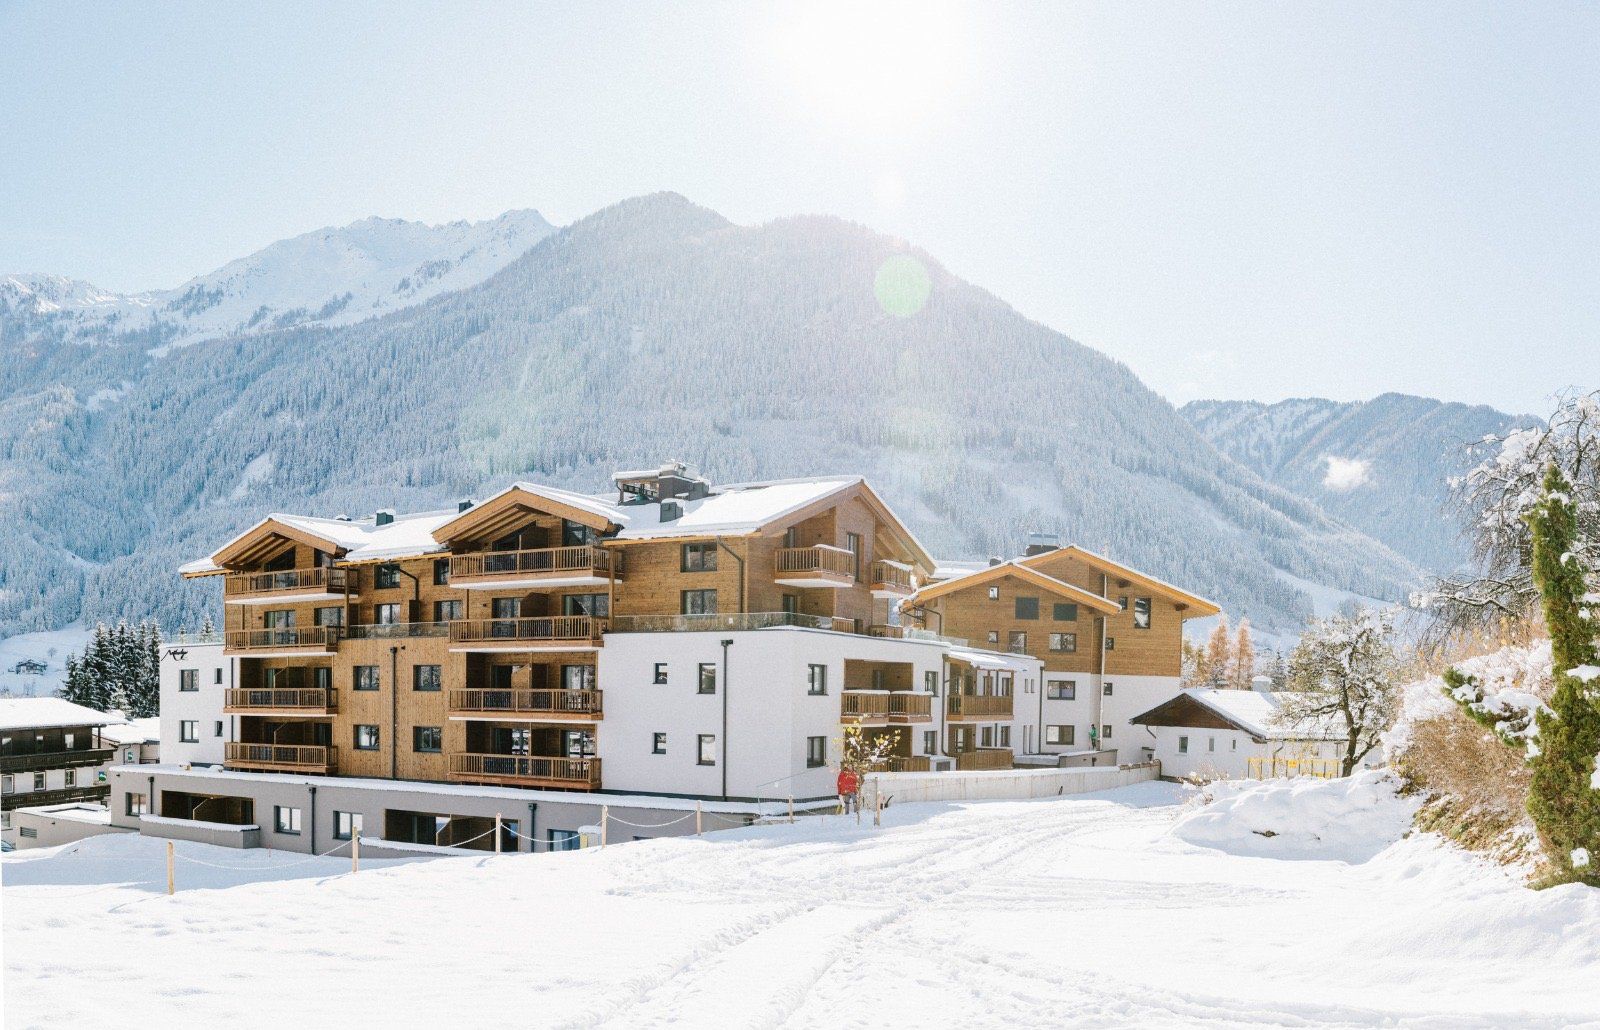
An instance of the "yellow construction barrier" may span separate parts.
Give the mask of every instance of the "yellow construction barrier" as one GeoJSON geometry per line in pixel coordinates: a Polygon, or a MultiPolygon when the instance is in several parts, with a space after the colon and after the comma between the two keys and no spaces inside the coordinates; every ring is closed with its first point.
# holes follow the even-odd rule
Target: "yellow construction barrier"
{"type": "Polygon", "coordinates": [[[1248,776],[1253,779],[1261,779],[1306,776],[1321,778],[1339,778],[1342,774],[1342,763],[1339,759],[1283,757],[1252,757],[1248,759],[1248,776]]]}

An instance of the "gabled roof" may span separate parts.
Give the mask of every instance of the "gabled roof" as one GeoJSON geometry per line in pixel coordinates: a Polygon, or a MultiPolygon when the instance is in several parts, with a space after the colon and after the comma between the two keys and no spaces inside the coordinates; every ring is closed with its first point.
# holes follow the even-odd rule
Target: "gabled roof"
{"type": "Polygon", "coordinates": [[[1042,589],[1106,614],[1118,612],[1122,608],[1117,602],[1050,576],[1016,560],[1012,560],[987,567],[983,570],[925,586],[910,597],[906,603],[917,605],[947,594],[980,586],[1008,576],[1014,576],[1042,589]]]}
{"type": "Polygon", "coordinates": [[[86,726],[103,726],[124,721],[99,711],[55,697],[0,699],[0,730],[12,730],[32,728],[60,728],[86,726]]]}
{"type": "Polygon", "coordinates": [[[603,498],[520,481],[512,484],[463,512],[453,513],[434,529],[434,538],[442,546],[464,537],[497,535],[510,529],[528,511],[540,511],[576,522],[596,531],[609,532],[622,524],[617,517],[618,505],[603,498]]]}
{"type": "Polygon", "coordinates": [[[1162,704],[1129,720],[1133,724],[1145,724],[1169,717],[1183,718],[1183,712],[1193,706],[1208,712],[1240,730],[1260,739],[1333,739],[1338,735],[1325,726],[1304,726],[1288,727],[1277,724],[1280,702],[1273,693],[1253,690],[1198,688],[1185,690],[1162,704]]]}
{"type": "Polygon", "coordinates": [[[443,550],[433,536],[433,530],[454,515],[454,511],[418,513],[396,516],[392,522],[379,526],[374,517],[355,520],[273,513],[230,540],[206,558],[180,566],[180,573],[188,577],[215,575],[232,563],[241,563],[270,547],[275,538],[289,539],[330,552],[346,564],[415,556],[443,550]]]}
{"type": "Polygon", "coordinates": [[[1063,547],[1016,559],[1020,563],[1033,566],[1040,566],[1064,555],[1073,557],[1110,576],[1126,580],[1188,607],[1183,617],[1200,617],[1219,614],[1221,607],[1204,598],[1076,545],[1063,547]]]}

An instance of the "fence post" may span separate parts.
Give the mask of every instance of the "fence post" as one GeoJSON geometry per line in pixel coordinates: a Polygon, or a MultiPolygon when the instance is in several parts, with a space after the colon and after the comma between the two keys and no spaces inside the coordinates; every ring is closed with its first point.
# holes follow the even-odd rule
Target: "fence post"
{"type": "Polygon", "coordinates": [[[502,853],[502,814],[497,812],[495,817],[494,838],[494,850],[497,855],[502,853]]]}
{"type": "Polygon", "coordinates": [[[791,825],[795,822],[794,799],[792,792],[788,799],[788,821],[791,825]]]}
{"type": "Polygon", "coordinates": [[[359,872],[360,833],[359,830],[353,830],[352,835],[352,872],[359,872]]]}
{"type": "Polygon", "coordinates": [[[874,826],[881,826],[882,799],[881,794],[881,784],[875,779],[873,784],[874,802],[874,826]]]}
{"type": "Polygon", "coordinates": [[[172,896],[175,892],[174,853],[174,844],[170,839],[166,843],[166,863],[167,885],[167,895],[172,896]]]}
{"type": "Polygon", "coordinates": [[[600,847],[605,848],[607,841],[608,819],[608,806],[602,806],[600,825],[600,847]]]}
{"type": "Polygon", "coordinates": [[[697,799],[695,813],[695,832],[697,836],[702,835],[702,816],[701,801],[697,799]]]}

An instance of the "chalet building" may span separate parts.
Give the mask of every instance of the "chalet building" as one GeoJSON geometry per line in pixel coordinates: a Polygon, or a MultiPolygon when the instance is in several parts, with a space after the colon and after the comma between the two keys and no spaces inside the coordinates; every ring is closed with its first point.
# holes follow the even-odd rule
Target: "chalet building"
{"type": "Polygon", "coordinates": [[[237,844],[324,851],[358,822],[367,836],[398,845],[446,844],[471,838],[496,814],[515,824],[512,847],[564,846],[606,806],[630,806],[635,823],[653,823],[693,799],[752,817],[780,799],[831,799],[842,724],[891,737],[893,771],[1010,768],[1021,741],[1018,704],[1038,691],[1041,662],[900,623],[898,607],[934,574],[933,558],[863,479],[849,476],[716,486],[678,464],[615,475],[609,494],[589,495],[524,482],[447,511],[350,519],[271,514],[181,573],[222,580],[221,641],[169,648],[162,662],[163,764],[113,771],[112,820],[123,827],[237,844]]]}
{"type": "MultiPolygon", "coordinates": [[[[1288,726],[1279,718],[1280,702],[1267,677],[1259,677],[1251,690],[1209,688],[1188,690],[1133,718],[1133,723],[1149,735],[1164,777],[1182,779],[1256,779],[1306,775],[1322,777],[1341,776],[1345,743],[1340,728],[1330,723],[1288,726]]],[[[1383,757],[1374,751],[1369,764],[1380,765],[1383,757]]]]}
{"type": "Polygon", "coordinates": [[[0,837],[9,849],[21,842],[12,818],[18,809],[104,800],[110,789],[104,773],[115,755],[111,744],[101,739],[101,730],[113,720],[103,713],[54,697],[0,699],[0,829],[0,837]]]}
{"type": "Polygon", "coordinates": [[[1014,700],[1024,714],[1016,747],[1019,753],[1068,754],[1128,763],[1146,760],[1154,748],[1149,734],[1134,731],[1131,719],[1180,692],[1183,622],[1219,613],[1218,606],[1187,591],[1088,550],[1036,535],[1022,557],[992,563],[937,566],[931,581],[901,604],[909,623],[990,649],[1032,657],[1042,663],[1042,683],[1014,700]]]}

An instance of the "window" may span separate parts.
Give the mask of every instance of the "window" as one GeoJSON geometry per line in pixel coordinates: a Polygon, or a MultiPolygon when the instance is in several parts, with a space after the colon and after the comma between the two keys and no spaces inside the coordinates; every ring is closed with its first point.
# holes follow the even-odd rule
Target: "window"
{"type": "Polygon", "coordinates": [[[1118,597],[1118,602],[1122,610],[1126,611],[1129,606],[1129,599],[1127,595],[1122,595],[1118,597]]]}
{"type": "Polygon", "coordinates": [[[1076,603],[1055,603],[1053,607],[1053,617],[1055,621],[1077,621],[1078,615],[1078,607],[1076,603]]]}
{"type": "Polygon", "coordinates": [[[10,812],[0,813],[0,828],[8,830],[12,828],[10,812]]]}
{"type": "Polygon", "coordinates": [[[566,664],[561,666],[560,675],[561,688],[565,690],[594,690],[596,685],[596,667],[588,664],[566,664]]]}
{"type": "Polygon", "coordinates": [[[198,690],[198,669],[182,669],[179,673],[179,690],[185,692],[193,692],[198,690]]]}
{"type": "Polygon", "coordinates": [[[1214,737],[1208,737],[1208,752],[1214,753],[1216,749],[1215,747],[1216,741],[1214,737]]]}
{"type": "Polygon", "coordinates": [[[718,545],[714,542],[702,542],[700,543],[684,543],[681,548],[681,572],[703,572],[716,571],[718,545]]]}
{"type": "Polygon", "coordinates": [[[353,689],[357,691],[375,691],[379,689],[379,667],[375,665],[355,665],[353,669],[353,689]]]}
{"type": "Polygon", "coordinates": [[[664,732],[655,732],[652,736],[652,754],[658,755],[662,755],[666,754],[667,734],[664,732]]]}
{"type": "Polygon", "coordinates": [[[571,830],[551,829],[547,831],[547,851],[566,851],[579,849],[581,843],[579,832],[571,830]]]}
{"type": "Polygon", "coordinates": [[[1139,630],[1146,630],[1150,628],[1151,622],[1151,597],[1136,597],[1133,604],[1133,628],[1139,630]]]}
{"type": "Polygon", "coordinates": [[[937,745],[937,731],[929,730],[923,732],[923,737],[922,750],[924,754],[931,755],[935,753],[937,745]]]}
{"type": "Polygon", "coordinates": [[[214,670],[214,684],[221,685],[223,682],[223,669],[219,667],[214,670]]]}
{"type": "Polygon", "coordinates": [[[853,565],[853,578],[859,582],[861,576],[862,546],[862,539],[860,535],[855,533],[846,533],[846,550],[851,553],[853,565]]]}
{"type": "Polygon", "coordinates": [[[461,619],[463,615],[463,604],[461,600],[449,600],[435,601],[433,607],[433,622],[447,622],[461,619]]]}
{"type": "Polygon", "coordinates": [[[1115,649],[1115,637],[1105,637],[1105,650],[1110,651],[1115,649]]]}
{"type": "Polygon", "coordinates": [[[400,571],[398,565],[390,563],[377,566],[374,575],[374,589],[389,589],[398,588],[400,584],[400,571]]]}
{"type": "Polygon", "coordinates": [[[700,663],[698,667],[698,694],[714,694],[716,690],[716,668],[714,663],[700,663]]]}
{"type": "Polygon", "coordinates": [[[413,687],[414,691],[436,692],[440,690],[442,685],[442,670],[440,665],[430,664],[413,665],[413,687]]]}
{"type": "Polygon", "coordinates": [[[701,589],[681,591],[681,613],[687,615],[716,613],[718,609],[717,598],[717,591],[713,589],[701,589]]]}
{"type": "Polygon", "coordinates": [[[197,720],[184,720],[179,722],[179,736],[180,742],[187,743],[196,743],[198,739],[197,720]]]}
{"type": "Polygon", "coordinates": [[[270,629],[286,629],[295,627],[295,610],[274,610],[263,612],[263,626],[270,629]]]}
{"type": "Polygon", "coordinates": [[[283,806],[274,806],[275,820],[275,827],[278,833],[298,835],[301,831],[301,809],[283,806]]]}
{"type": "Polygon", "coordinates": [[[1188,754],[1189,737],[1180,735],[1178,739],[1178,754],[1188,754]]]}
{"type": "Polygon", "coordinates": [[[514,619],[519,617],[519,599],[512,597],[497,597],[491,599],[491,617],[498,620],[507,619],[514,619]]]}
{"type": "Polygon", "coordinates": [[[609,616],[609,596],[604,593],[567,594],[562,598],[564,616],[586,616],[602,618],[609,616]]]}
{"type": "Polygon", "coordinates": [[[798,595],[788,593],[781,595],[781,609],[784,613],[791,614],[797,614],[799,611],[799,603],[800,599],[798,595]]]}
{"type": "Polygon", "coordinates": [[[1075,632],[1057,632],[1049,634],[1049,649],[1053,652],[1068,653],[1075,652],[1077,648],[1077,636],[1075,632]]]}
{"type": "Polygon", "coordinates": [[[353,727],[353,747],[358,750],[378,750],[380,738],[378,725],[370,725],[360,724],[353,727]]]}
{"type": "Polygon", "coordinates": [[[216,720],[214,724],[214,737],[221,738],[224,734],[224,722],[221,720],[216,720]]]}
{"type": "Polygon", "coordinates": [[[999,586],[989,586],[987,594],[989,600],[998,600],[1000,595],[999,586]]]}
{"type": "Polygon", "coordinates": [[[1025,631],[1010,631],[1008,635],[1008,649],[1013,653],[1025,653],[1027,646],[1027,635],[1025,631]]]}
{"type": "Polygon", "coordinates": [[[659,662],[654,664],[654,674],[653,683],[659,685],[665,685],[668,681],[668,663],[659,662]]]}
{"type": "Polygon", "coordinates": [[[76,774],[77,770],[73,769],[68,769],[64,771],[64,787],[72,787],[76,785],[76,774]]]}
{"type": "Polygon", "coordinates": [[[448,585],[450,578],[450,558],[436,558],[433,562],[433,585],[448,585]]]}
{"type": "Polygon", "coordinates": [[[1230,741],[1230,751],[1237,751],[1237,746],[1238,742],[1236,737],[1230,741]]]}
{"type": "Polygon", "coordinates": [[[361,834],[363,827],[363,818],[361,813],[345,812],[334,810],[334,840],[350,840],[361,834]]]}
{"type": "Polygon", "coordinates": [[[1111,739],[1112,735],[1112,724],[1102,724],[1101,740],[1111,739]]]}
{"type": "Polygon", "coordinates": [[[586,546],[595,543],[595,531],[590,527],[574,521],[562,519],[562,547],[586,546]]]}
{"type": "Polygon", "coordinates": [[[702,734],[698,736],[697,763],[703,766],[714,766],[716,762],[716,735],[702,734]]]}
{"type": "Polygon", "coordinates": [[[990,726],[983,726],[980,730],[980,747],[994,747],[994,729],[990,726]]]}
{"type": "Polygon", "coordinates": [[[811,695],[825,695],[827,691],[827,666],[811,663],[808,667],[807,680],[808,688],[807,693],[811,695]]]}
{"type": "Polygon", "coordinates": [[[1054,680],[1049,682],[1047,692],[1048,699],[1055,700],[1075,700],[1076,694],[1076,681],[1054,680]]]}
{"type": "Polygon", "coordinates": [[[876,690],[883,690],[887,689],[886,682],[886,671],[880,667],[874,667],[871,671],[871,689],[876,690]]]}
{"type": "Polygon", "coordinates": [[[342,606],[317,607],[314,612],[314,624],[319,627],[342,627],[344,623],[344,610],[342,606]]]}
{"type": "Polygon", "coordinates": [[[380,625],[394,625],[400,623],[400,605],[396,603],[383,603],[373,605],[373,623],[380,625]]]}
{"type": "Polygon", "coordinates": [[[987,642],[990,644],[998,645],[999,641],[999,630],[990,630],[987,634],[987,642]]]}
{"type": "Polygon", "coordinates": [[[1103,685],[1103,696],[1114,696],[1114,684],[1111,682],[1105,682],[1103,685]]]}
{"type": "Polygon", "coordinates": [[[44,772],[35,772],[33,778],[33,790],[37,791],[45,789],[45,782],[46,778],[44,772]]]}
{"type": "Polygon", "coordinates": [[[925,688],[926,692],[932,695],[937,696],[939,692],[939,675],[937,671],[926,671],[924,675],[925,688]]]}
{"type": "Polygon", "coordinates": [[[809,736],[807,740],[807,768],[823,767],[826,763],[826,736],[809,736]]]}
{"type": "Polygon", "coordinates": [[[1017,596],[1014,600],[1015,619],[1024,620],[1037,620],[1039,616],[1039,598],[1033,597],[1017,596]]]}
{"type": "Polygon", "coordinates": [[[147,813],[147,796],[143,793],[130,792],[125,797],[125,814],[130,817],[139,816],[147,813]]]}
{"type": "Polygon", "coordinates": [[[998,744],[1002,747],[1010,747],[1011,743],[1011,725],[1002,725],[998,727],[998,744]]]}
{"type": "Polygon", "coordinates": [[[1050,745],[1063,746],[1072,746],[1075,742],[1075,727],[1071,725],[1047,725],[1045,742],[1050,745]]]}
{"type": "Polygon", "coordinates": [[[442,727],[416,726],[413,730],[413,751],[419,753],[438,753],[442,751],[442,727]]]}
{"type": "Polygon", "coordinates": [[[0,793],[6,794],[10,794],[14,792],[14,777],[10,774],[5,774],[0,780],[0,793]]]}

